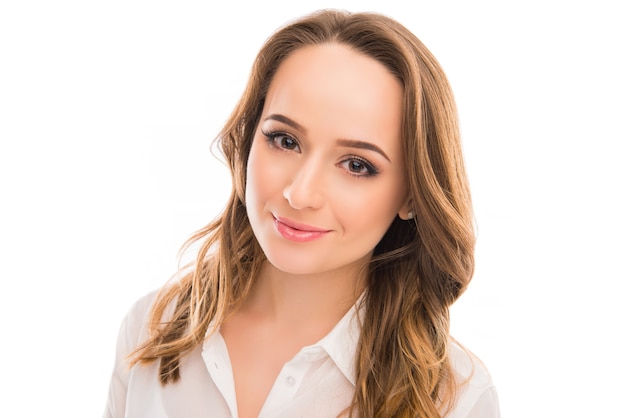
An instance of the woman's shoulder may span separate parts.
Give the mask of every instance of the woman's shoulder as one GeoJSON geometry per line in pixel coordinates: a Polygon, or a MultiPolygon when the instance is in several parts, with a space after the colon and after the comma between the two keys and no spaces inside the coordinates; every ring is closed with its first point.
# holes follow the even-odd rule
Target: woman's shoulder
{"type": "Polygon", "coordinates": [[[159,289],[155,289],[142,296],[134,302],[128,310],[122,324],[122,331],[125,335],[119,335],[132,345],[136,345],[147,337],[149,318],[153,305],[156,300],[159,293],[159,289]]]}
{"type": "Polygon", "coordinates": [[[491,376],[483,362],[473,353],[455,341],[451,341],[449,345],[449,358],[458,386],[454,410],[448,417],[469,416],[499,417],[499,410],[497,394],[491,376]]]}
{"type": "Polygon", "coordinates": [[[177,300],[177,296],[172,297],[168,293],[171,289],[172,284],[167,285],[150,291],[135,301],[131,306],[127,313],[124,321],[127,328],[132,331],[133,335],[142,336],[147,332],[148,325],[150,322],[154,305],[158,302],[162,302],[163,298],[169,299],[165,307],[161,310],[162,314],[160,320],[165,322],[172,316],[177,300]]]}
{"type": "Polygon", "coordinates": [[[127,317],[132,320],[139,320],[146,317],[151,310],[160,292],[160,289],[153,289],[147,293],[142,296],[133,303],[127,313],[127,317]]]}
{"type": "Polygon", "coordinates": [[[475,386],[484,387],[489,387],[493,385],[491,377],[486,367],[478,357],[466,348],[462,346],[456,341],[451,341],[449,347],[449,356],[452,367],[457,378],[461,384],[467,382],[475,386]]]}

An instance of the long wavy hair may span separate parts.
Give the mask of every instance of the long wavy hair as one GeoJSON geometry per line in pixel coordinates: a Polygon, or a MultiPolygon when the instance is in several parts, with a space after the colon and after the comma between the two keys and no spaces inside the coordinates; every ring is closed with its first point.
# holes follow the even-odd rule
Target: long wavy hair
{"type": "Polygon", "coordinates": [[[393,19],[377,14],[323,10],[292,22],[277,31],[267,40],[255,60],[245,92],[217,138],[232,174],[232,193],[222,215],[192,236],[183,248],[195,243],[201,244],[194,266],[181,279],[162,289],[152,308],[149,339],[132,354],[131,364],[159,361],[160,379],[163,386],[180,378],[180,358],[205,340],[210,323],[221,324],[248,295],[265,257],[252,231],[245,208],[246,167],[254,134],[271,81],[282,61],[296,50],[305,46],[332,43],[344,44],[382,63],[403,85],[402,142],[408,190],[413,204],[414,220],[404,221],[397,217],[376,247],[370,264],[360,338],[356,354],[356,387],[352,403],[345,413],[367,417],[441,417],[453,402],[456,385],[448,355],[449,337],[449,307],[465,289],[473,275],[475,239],[470,195],[463,161],[455,102],[445,74],[434,57],[415,35],[393,19]]]}

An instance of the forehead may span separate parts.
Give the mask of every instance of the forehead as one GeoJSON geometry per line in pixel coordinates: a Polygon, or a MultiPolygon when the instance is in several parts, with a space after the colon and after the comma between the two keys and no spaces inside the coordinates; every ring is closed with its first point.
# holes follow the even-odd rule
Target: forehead
{"type": "Polygon", "coordinates": [[[347,129],[346,135],[359,136],[381,136],[384,131],[386,136],[399,137],[401,129],[403,92],[401,83],[384,65],[372,58],[345,45],[335,43],[303,47],[292,53],[279,67],[270,85],[264,109],[265,116],[270,113],[281,113],[297,120],[305,126],[314,127],[319,124],[347,129]]]}

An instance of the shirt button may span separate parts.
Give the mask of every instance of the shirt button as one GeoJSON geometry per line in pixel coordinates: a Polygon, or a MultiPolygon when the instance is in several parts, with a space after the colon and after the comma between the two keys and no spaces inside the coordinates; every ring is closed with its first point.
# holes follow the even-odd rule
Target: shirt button
{"type": "Polygon", "coordinates": [[[296,382],[296,379],[294,377],[290,376],[287,379],[287,383],[289,386],[293,386],[296,382]]]}

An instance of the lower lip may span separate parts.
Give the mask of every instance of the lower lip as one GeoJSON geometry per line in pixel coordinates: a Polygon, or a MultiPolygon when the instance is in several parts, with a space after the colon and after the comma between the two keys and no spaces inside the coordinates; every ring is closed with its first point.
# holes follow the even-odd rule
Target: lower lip
{"type": "Polygon", "coordinates": [[[313,241],[323,236],[329,232],[327,231],[310,231],[300,230],[290,227],[283,223],[282,223],[275,219],[274,224],[278,232],[286,239],[296,242],[308,242],[313,241]]]}

